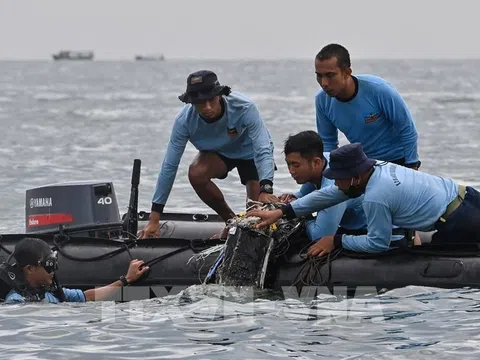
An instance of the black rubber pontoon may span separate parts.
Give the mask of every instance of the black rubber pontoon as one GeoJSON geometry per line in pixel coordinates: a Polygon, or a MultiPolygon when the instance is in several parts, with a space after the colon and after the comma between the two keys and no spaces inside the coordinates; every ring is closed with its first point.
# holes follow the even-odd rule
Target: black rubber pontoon
{"type": "MultiPolygon", "coordinates": [[[[195,258],[200,252],[224,243],[220,240],[205,240],[222,229],[224,224],[215,216],[210,216],[204,221],[205,216],[192,214],[165,214],[163,223],[164,237],[157,239],[125,240],[82,237],[63,235],[39,234],[35,236],[43,239],[58,251],[59,261],[58,279],[63,286],[86,288],[107,284],[113,281],[126,272],[129,262],[132,258],[143,259],[151,268],[148,276],[134,285],[141,286],[154,286],[184,288],[191,285],[202,283],[219,253],[219,250],[203,258],[195,258]]],[[[478,287],[480,275],[480,259],[477,247],[472,245],[454,246],[449,249],[426,245],[415,249],[394,250],[380,255],[357,254],[344,251],[321,258],[307,258],[300,253],[305,251],[306,241],[298,238],[299,242],[287,254],[278,260],[272,286],[275,289],[292,286],[346,286],[350,288],[361,286],[391,289],[411,285],[439,287],[444,288],[478,287]]],[[[6,260],[7,253],[13,250],[15,244],[24,234],[3,235],[0,243],[3,249],[0,253],[0,261],[6,260]]]]}
{"type": "MultiPolygon", "coordinates": [[[[126,273],[130,259],[143,259],[151,267],[148,275],[132,286],[154,287],[142,297],[152,297],[164,295],[173,287],[177,291],[204,281],[210,268],[215,262],[225,241],[208,239],[223,229],[224,224],[218,215],[194,214],[162,214],[161,229],[161,238],[136,240],[135,234],[146,224],[150,213],[137,211],[140,162],[137,158],[134,163],[130,201],[127,214],[120,218],[114,187],[112,182],[80,182],[56,184],[28,190],[26,194],[25,234],[5,234],[0,237],[0,262],[7,260],[16,243],[25,236],[42,238],[59,254],[58,280],[63,286],[73,288],[90,288],[110,283],[126,273]]],[[[476,244],[464,244],[452,240],[452,245],[440,248],[429,244],[420,247],[399,249],[376,255],[360,254],[343,251],[338,251],[322,258],[306,258],[305,251],[310,244],[301,233],[289,239],[288,247],[269,269],[266,287],[278,290],[282,288],[328,286],[332,292],[344,287],[351,289],[361,287],[392,289],[412,285],[448,288],[479,287],[480,271],[480,252],[476,244]]]]}

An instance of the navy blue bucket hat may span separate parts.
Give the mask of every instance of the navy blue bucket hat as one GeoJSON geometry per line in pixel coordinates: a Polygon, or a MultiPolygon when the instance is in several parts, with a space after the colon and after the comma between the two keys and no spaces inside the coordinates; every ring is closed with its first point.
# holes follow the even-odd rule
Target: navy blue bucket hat
{"type": "Polygon", "coordinates": [[[220,95],[229,95],[231,90],[229,86],[220,85],[217,75],[213,72],[209,70],[200,70],[189,75],[187,79],[187,87],[185,92],[178,97],[183,103],[200,103],[204,101],[212,99],[220,95]]]}
{"type": "Polygon", "coordinates": [[[368,170],[374,166],[377,160],[367,158],[363,150],[363,146],[359,143],[353,143],[342,146],[331,152],[330,155],[329,167],[322,173],[326,178],[333,179],[348,179],[359,176],[362,173],[368,170]]]}

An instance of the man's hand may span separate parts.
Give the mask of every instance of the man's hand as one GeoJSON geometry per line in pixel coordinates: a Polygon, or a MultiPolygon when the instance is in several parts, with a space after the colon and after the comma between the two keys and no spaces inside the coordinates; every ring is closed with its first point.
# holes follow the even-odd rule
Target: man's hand
{"type": "Polygon", "coordinates": [[[278,209],[274,210],[267,211],[263,210],[252,210],[247,212],[245,216],[249,217],[252,216],[259,217],[263,220],[255,226],[257,227],[255,228],[261,228],[266,227],[274,223],[283,216],[283,213],[281,209],[278,209]]]}
{"type": "Polygon", "coordinates": [[[279,198],[280,202],[287,204],[297,199],[293,194],[282,194],[279,198]]]}
{"type": "Polygon", "coordinates": [[[259,195],[258,201],[264,203],[273,203],[280,202],[280,201],[277,196],[263,192],[259,195]]]}
{"type": "Polygon", "coordinates": [[[137,237],[138,239],[153,238],[158,238],[161,236],[160,231],[160,226],[159,222],[153,223],[155,222],[150,221],[149,222],[146,227],[142,230],[138,232],[137,237]]]}
{"type": "Polygon", "coordinates": [[[150,215],[149,222],[145,228],[137,233],[137,237],[138,239],[142,239],[152,237],[158,238],[161,236],[160,231],[160,223],[159,225],[160,217],[160,213],[153,211],[152,211],[150,215]]]}
{"type": "Polygon", "coordinates": [[[334,250],[334,237],[332,234],[331,236],[327,236],[323,237],[308,249],[307,255],[310,256],[322,256],[326,255],[330,253],[334,250]]]}
{"type": "Polygon", "coordinates": [[[142,260],[135,259],[130,262],[129,267],[127,273],[125,277],[128,282],[128,283],[132,283],[138,280],[149,268],[148,266],[144,265],[144,261],[142,260]]]}

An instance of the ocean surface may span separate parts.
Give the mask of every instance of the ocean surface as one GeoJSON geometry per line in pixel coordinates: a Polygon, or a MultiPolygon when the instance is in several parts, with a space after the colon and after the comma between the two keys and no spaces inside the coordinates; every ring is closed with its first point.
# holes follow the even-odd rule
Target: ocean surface
{"type": "MultiPolygon", "coordinates": [[[[251,299],[236,293],[226,298],[218,288],[196,286],[181,294],[150,300],[119,304],[99,303],[54,305],[0,306],[0,359],[108,358],[113,359],[200,359],[341,358],[345,359],[476,358],[480,357],[479,310],[480,292],[468,289],[446,290],[432,288],[410,287],[348,300],[341,296],[324,296],[307,302],[296,299],[251,299]]],[[[149,210],[152,195],[174,118],[183,105],[176,97],[184,91],[188,73],[204,68],[215,70],[222,83],[246,94],[256,101],[276,145],[275,159],[278,167],[275,177],[275,189],[280,193],[298,187],[288,174],[281,151],[286,136],[307,129],[316,129],[313,98],[318,89],[312,61],[170,61],[161,62],[0,62],[0,121],[2,128],[0,139],[0,232],[5,233],[24,232],[25,190],[57,182],[92,179],[113,181],[121,213],[125,213],[129,198],[132,165],[135,158],[143,160],[138,209],[149,210]]],[[[419,132],[419,152],[423,171],[451,177],[462,183],[479,186],[480,86],[480,61],[364,60],[353,62],[354,73],[371,73],[384,77],[398,89],[410,107],[419,132]]],[[[184,154],[166,210],[212,213],[198,198],[188,183],[187,168],[197,151],[189,144],[184,154]]],[[[234,170],[225,180],[216,182],[235,211],[243,210],[245,193],[234,170]]]]}

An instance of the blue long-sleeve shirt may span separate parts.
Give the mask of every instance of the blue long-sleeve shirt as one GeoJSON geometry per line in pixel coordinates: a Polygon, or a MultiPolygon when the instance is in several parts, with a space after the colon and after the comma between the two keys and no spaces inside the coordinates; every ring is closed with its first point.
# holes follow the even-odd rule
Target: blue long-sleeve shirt
{"type": "MultiPolygon", "coordinates": [[[[315,220],[311,220],[306,223],[306,233],[310,240],[314,241],[329,235],[333,235],[337,232],[339,225],[346,229],[353,230],[366,229],[366,220],[362,205],[363,195],[361,197],[345,201],[329,208],[318,211],[315,220]]],[[[301,198],[318,189],[314,183],[309,182],[302,185],[298,192],[293,195],[298,199],[301,198]]],[[[320,188],[334,185],[334,180],[329,179],[322,177],[320,188]]],[[[329,166],[329,152],[325,152],[324,156],[327,161],[327,169],[329,166]]]]}
{"type": "Polygon", "coordinates": [[[358,142],[362,144],[366,155],[371,158],[387,161],[392,161],[404,158],[406,164],[416,163],[419,159],[417,151],[417,131],[411,114],[405,102],[396,89],[383,79],[373,75],[355,75],[359,85],[357,93],[351,101],[344,102],[329,96],[321,89],[315,96],[317,130],[324,143],[325,151],[332,151],[338,147],[338,129],[344,134],[350,143],[358,142]]]}
{"type": "Polygon", "coordinates": [[[236,159],[254,159],[260,180],[269,180],[273,182],[274,172],[273,142],[256,105],[248,98],[239,92],[232,92],[229,96],[222,96],[225,105],[223,117],[214,123],[206,123],[196,111],[194,106],[190,104],[185,105],[175,119],[166,154],[161,167],[153,197],[152,203],[165,205],[169,196],[175,179],[179,164],[188,140],[200,151],[214,151],[226,157],[236,159]]]}
{"type": "MultiPolygon", "coordinates": [[[[385,165],[376,165],[367,185],[362,203],[366,218],[368,231],[367,235],[356,236],[348,235],[342,235],[342,246],[350,250],[364,252],[381,252],[390,248],[390,242],[400,240],[401,236],[392,234],[392,225],[405,229],[420,231],[432,231],[435,224],[448,206],[458,194],[458,186],[452,179],[429,174],[393,164],[389,163],[385,165]]],[[[291,203],[291,208],[296,216],[304,216],[350,199],[334,185],[313,192],[291,203]]]]}

